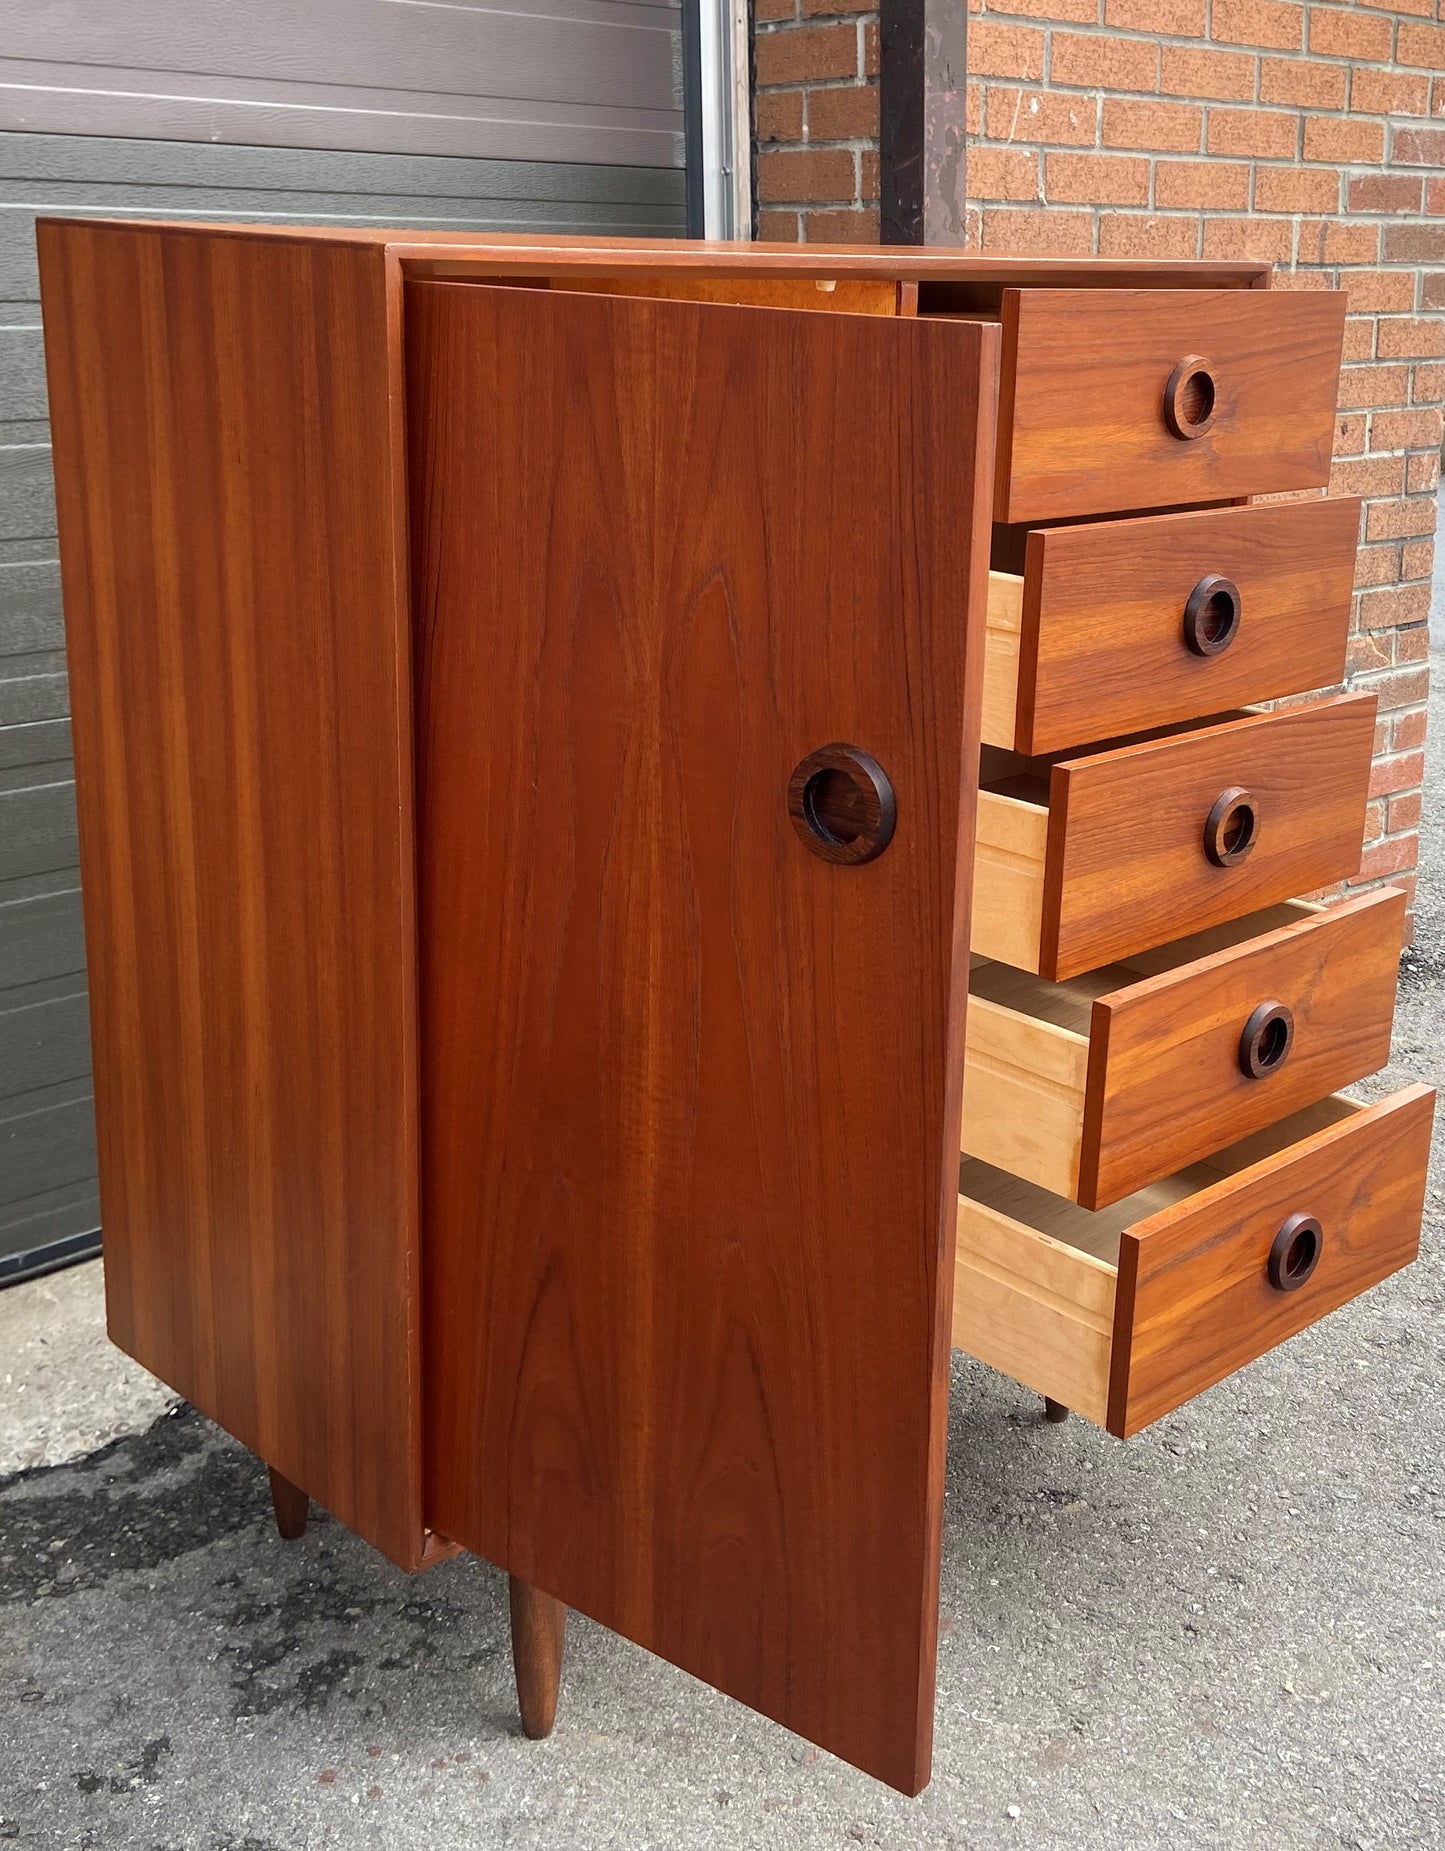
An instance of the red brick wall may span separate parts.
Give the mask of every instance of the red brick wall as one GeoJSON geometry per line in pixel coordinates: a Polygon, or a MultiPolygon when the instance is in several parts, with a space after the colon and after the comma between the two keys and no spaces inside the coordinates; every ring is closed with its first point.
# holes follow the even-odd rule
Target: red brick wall
{"type": "MultiPolygon", "coordinates": [[[[1412,882],[1423,778],[1428,606],[1445,384],[1445,34],[1445,0],[1410,0],[1395,6],[1264,0],[972,0],[968,54],[968,236],[971,247],[995,251],[1266,258],[1278,265],[1278,287],[1347,289],[1350,301],[1332,491],[1364,495],[1349,685],[1379,694],[1381,719],[1362,879],[1412,882]]],[[[837,0],[756,0],[759,233],[766,238],[877,240],[877,12],[842,12],[837,0]]]]}
{"type": "Polygon", "coordinates": [[[755,0],[756,122],[759,237],[793,241],[877,243],[878,239],[878,22],[876,5],[848,6],[845,0],[755,0]]]}

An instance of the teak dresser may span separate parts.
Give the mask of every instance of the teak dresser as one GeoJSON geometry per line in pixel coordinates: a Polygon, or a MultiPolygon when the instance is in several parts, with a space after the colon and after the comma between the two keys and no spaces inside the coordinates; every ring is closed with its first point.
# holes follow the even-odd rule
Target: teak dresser
{"type": "Polygon", "coordinates": [[[39,233],[76,749],[110,1328],[115,1340],[268,1462],[283,1533],[317,1501],[407,1570],[468,1548],[508,1571],[523,1726],[550,1728],[570,1604],[907,1792],[929,1779],[949,1341],[1124,1437],[1408,1263],[1418,1245],[1432,1107],[1424,1088],[1361,1107],[1338,1092],[1386,1062],[1405,898],[1384,890],[1323,907],[1300,900],[1358,871],[1375,703],[1335,692],[1343,672],[1359,505],[1319,497],[1329,475],[1344,297],[1271,291],[1261,267],[45,220],[39,233]]]}

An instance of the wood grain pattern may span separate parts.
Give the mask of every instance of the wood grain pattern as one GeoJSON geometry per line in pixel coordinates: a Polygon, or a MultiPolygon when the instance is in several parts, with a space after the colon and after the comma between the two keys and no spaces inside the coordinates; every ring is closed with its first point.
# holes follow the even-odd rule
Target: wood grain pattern
{"type": "Polygon", "coordinates": [[[810,276],[793,278],[765,275],[711,277],[675,272],[611,275],[590,270],[554,275],[547,279],[547,287],[591,293],[621,294],[648,299],[690,300],[737,306],[777,307],[801,311],[855,313],[894,316],[902,312],[900,285],[891,278],[810,276]]]}
{"type": "Polygon", "coordinates": [[[967,924],[981,671],[995,336],[939,323],[419,284],[406,302],[417,619],[421,642],[423,1079],[429,1521],[470,1548],[908,1792],[927,1781],[930,1751],[967,924]],[[877,861],[840,868],[805,850],[786,812],[788,777],[805,753],[838,739],[873,752],[897,789],[898,831],[877,861]]]}
{"type": "Polygon", "coordinates": [[[1387,1062],[1406,896],[1388,888],[1327,909],[1297,904],[1272,909],[1081,976],[1054,983],[999,962],[974,961],[966,1037],[962,1145],[964,1153],[1093,1209],[1109,1205],[1376,1070],[1387,1062]],[[1266,1000],[1283,1003],[1293,1014],[1295,1040],[1283,1065],[1258,1079],[1245,1078],[1237,1058],[1241,1031],[1252,1010],[1266,1000]]]}
{"type": "Polygon", "coordinates": [[[1352,498],[1236,507],[1032,531],[1028,536],[1021,610],[1015,725],[1006,736],[985,724],[985,741],[1031,754],[1045,753],[1336,684],[1343,674],[1361,504],[1352,498]],[[1209,574],[1220,574],[1239,587],[1242,619],[1234,640],[1217,656],[1193,655],[1183,642],[1182,616],[1192,589],[1209,574]]]}
{"type": "Polygon", "coordinates": [[[1341,292],[1074,290],[1006,289],[1002,302],[1003,347],[995,520],[1042,520],[1320,487],[1329,477],[1345,305],[1341,292]],[[1205,435],[1186,442],[1170,434],[1163,415],[1163,393],[1172,371],[1185,354],[1205,355],[1213,366],[1217,389],[1215,415],[1205,435]]]}
{"type": "Polygon", "coordinates": [[[1098,998],[1094,1003],[1078,1200],[1092,1209],[1118,1199],[1171,1170],[1193,1162],[1383,1067],[1387,1063],[1407,901],[1403,892],[1388,889],[1353,899],[1305,920],[1098,998]],[[1240,1034],[1252,1008],[1266,1000],[1281,1001],[1294,1017],[1294,1044],[1278,1069],[1257,1079],[1245,1077],[1237,1060],[1240,1034]]]}
{"type": "Polygon", "coordinates": [[[1368,1108],[1337,1094],[1099,1211],[1090,1211],[972,1158],[960,1164],[954,1344],[1126,1438],[1411,1261],[1419,1244],[1434,1094],[1417,1085],[1368,1108]],[[1317,1215],[1326,1229],[1322,1257],[1307,1285],[1285,1294],[1269,1285],[1265,1266],[1275,1235],[1288,1216],[1303,1212],[1317,1215]]]}
{"type": "Polygon", "coordinates": [[[982,740],[987,744],[1015,750],[1019,733],[1018,715],[1023,641],[1024,581],[1022,575],[990,571],[986,623],[982,740]]]}
{"type": "Polygon", "coordinates": [[[1000,964],[988,966],[986,976],[975,973],[967,1015],[961,1144],[964,1152],[1063,1195],[1073,1196],[1078,1188],[1090,1062],[1089,1036],[1014,1008],[979,990],[989,977],[1024,975],[1000,964]]]}
{"type": "Polygon", "coordinates": [[[1117,1272],[1114,1265],[1044,1233],[970,1193],[985,1166],[965,1163],[958,1205],[952,1344],[1042,1394],[1059,1400],[1101,1426],[1106,1421],[1117,1272]]]}
{"type": "Polygon", "coordinates": [[[1034,796],[1021,796],[1008,789],[981,789],[978,802],[971,947],[977,954],[1036,971],[1040,964],[1050,828],[1046,784],[1040,784],[1034,796]]]}
{"type": "MultiPolygon", "coordinates": [[[[236,240],[362,246],[387,253],[409,278],[518,276],[538,279],[583,269],[724,276],[868,276],[937,284],[955,281],[995,292],[1012,283],[1044,288],[1261,289],[1268,286],[1272,266],[1259,260],[1140,260],[1125,258],[998,257],[940,249],[599,236],[429,231],[400,227],[247,225],[225,222],[191,222],[185,229],[236,240]]],[[[41,219],[39,223],[123,224],[127,221],[41,219]]]]}
{"type": "Polygon", "coordinates": [[[1351,876],[1359,867],[1376,707],[1374,696],[1343,696],[1149,740],[1054,764],[1050,780],[1048,853],[1040,957],[1040,974],[1056,979],[1107,964],[1144,948],[1351,876]],[[1202,848],[1203,825],[1220,792],[1237,784],[1252,791],[1259,820],[1258,842],[1246,859],[1225,867],[1211,865],[1202,848]]]}
{"type": "Polygon", "coordinates": [[[283,1541],[297,1540],[306,1532],[309,1516],[309,1499],[306,1493],[271,1467],[268,1474],[274,1516],[278,1532],[283,1541]]]}
{"type": "Polygon", "coordinates": [[[563,1667],[567,1613],[566,1606],[513,1575],[509,1577],[509,1607],[511,1648],[520,1715],[524,1734],[530,1739],[545,1739],[554,1727],[563,1667]]]}
{"type": "Polygon", "coordinates": [[[1434,1103],[1433,1091],[1417,1085],[1361,1110],[1132,1227],[1121,1238],[1108,1426],[1126,1438],[1412,1261],[1418,1251],[1434,1103]],[[1266,1279],[1266,1262],[1272,1241],[1285,1218],[1296,1211],[1318,1216],[1325,1232],[1321,1259],[1309,1281],[1297,1291],[1279,1292],[1266,1279]]]}
{"type": "Polygon", "coordinates": [[[109,1323],[115,1341],[351,1528],[408,1568],[421,1554],[414,954],[409,680],[395,299],[380,251],[313,242],[199,238],[188,231],[44,222],[39,234],[76,758],[109,1323]]]}

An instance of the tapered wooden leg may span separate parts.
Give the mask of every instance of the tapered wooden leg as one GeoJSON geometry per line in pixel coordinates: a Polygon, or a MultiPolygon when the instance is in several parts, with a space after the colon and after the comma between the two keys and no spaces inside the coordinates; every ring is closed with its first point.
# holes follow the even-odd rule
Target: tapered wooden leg
{"type": "Polygon", "coordinates": [[[1051,1423],[1057,1424],[1065,1422],[1069,1417],[1069,1408],[1063,1404],[1049,1397],[1045,1397],[1045,1419],[1051,1423]]]}
{"type": "Polygon", "coordinates": [[[512,1575],[509,1579],[511,1637],[515,1677],[523,1732],[531,1739],[544,1739],[553,1729],[558,1699],[565,1643],[566,1605],[512,1575]]]}
{"type": "Polygon", "coordinates": [[[306,1530],[309,1510],[308,1495],[273,1468],[268,1468],[275,1519],[280,1536],[287,1541],[300,1538],[306,1530]]]}

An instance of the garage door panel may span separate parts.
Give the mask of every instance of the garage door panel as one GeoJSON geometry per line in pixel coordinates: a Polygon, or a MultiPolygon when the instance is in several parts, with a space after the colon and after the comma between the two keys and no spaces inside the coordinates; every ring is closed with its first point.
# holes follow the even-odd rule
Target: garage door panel
{"type": "Polygon", "coordinates": [[[78,871],[62,870],[0,883],[0,969],[14,989],[0,992],[0,1009],[23,987],[82,972],[85,962],[79,903],[78,871]]]}
{"type": "Polygon", "coordinates": [[[17,733],[35,723],[67,718],[69,710],[65,659],[62,652],[45,652],[22,658],[7,671],[6,665],[0,663],[0,738],[9,733],[17,733]]]}
{"type": "MultiPolygon", "coordinates": [[[[188,0],[0,1],[0,664],[0,1047],[13,1046],[40,1018],[12,1018],[39,985],[84,970],[60,599],[40,335],[34,218],[42,212],[476,230],[676,236],[686,229],[676,0],[530,0],[525,10],[455,3],[422,9],[393,0],[260,0],[246,8],[188,0]]],[[[87,1076],[8,1101],[0,1119],[0,1264],[39,1243],[96,1228],[94,1134],[87,1076]]],[[[16,1058],[12,1090],[76,1067],[81,1009],[79,987],[28,1065],[16,1058]]]]}
{"type": "Polygon", "coordinates": [[[86,991],[74,975],[27,985],[16,991],[0,993],[0,1100],[8,1101],[35,1090],[66,1081],[87,1078],[91,1066],[86,991]]]}
{"type": "MultiPolygon", "coordinates": [[[[468,203],[440,195],[420,196],[401,192],[339,195],[306,192],[287,186],[238,192],[226,188],[208,198],[192,189],[173,190],[168,204],[164,188],[101,184],[77,190],[59,208],[88,216],[192,216],[211,221],[237,220],[369,225],[404,225],[430,230],[526,231],[671,237],[683,235],[685,218],[681,175],[661,174],[676,196],[671,200],[619,198],[613,188],[600,198],[586,198],[587,170],[570,170],[579,174],[574,197],[519,200],[509,185],[495,197],[479,196],[468,203]]],[[[28,304],[39,300],[33,226],[37,212],[54,209],[55,186],[25,183],[18,203],[0,204],[0,302],[28,304]]]]}
{"type": "Polygon", "coordinates": [[[0,880],[73,868],[78,865],[74,784],[71,779],[0,790],[0,880]]]}
{"type": "MultiPolygon", "coordinates": [[[[0,1255],[34,1243],[35,1229],[25,1225],[55,1192],[87,1184],[75,1198],[83,1204],[94,1189],[97,1171],[91,1085],[88,1078],[5,1103],[0,1112],[0,1255]]],[[[74,1225],[94,1227],[98,1219],[93,1216],[74,1225]]]]}
{"type": "Polygon", "coordinates": [[[55,532],[54,488],[49,444],[0,444],[0,540],[26,540],[51,537],[55,532]]]}
{"type": "Polygon", "coordinates": [[[58,562],[52,558],[0,563],[0,658],[64,647],[58,562]]]}
{"type": "Polygon", "coordinates": [[[38,315],[31,325],[0,326],[0,418],[8,425],[16,421],[42,420],[46,414],[43,348],[38,315]]]}
{"type": "Polygon", "coordinates": [[[412,153],[443,153],[681,166],[683,131],[676,6],[625,0],[534,0],[524,9],[458,4],[428,7],[420,30],[417,8],[403,0],[254,0],[245,7],[178,0],[111,0],[103,9],[83,0],[0,0],[0,128],[47,132],[128,135],[412,153]],[[454,93],[458,72],[475,74],[468,96],[454,93]]]}

